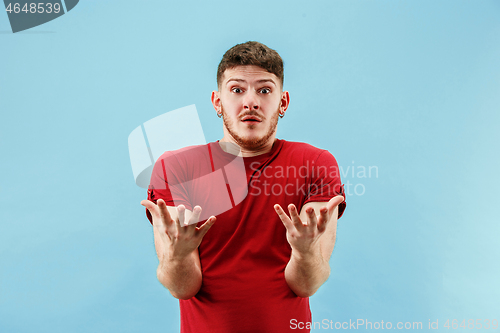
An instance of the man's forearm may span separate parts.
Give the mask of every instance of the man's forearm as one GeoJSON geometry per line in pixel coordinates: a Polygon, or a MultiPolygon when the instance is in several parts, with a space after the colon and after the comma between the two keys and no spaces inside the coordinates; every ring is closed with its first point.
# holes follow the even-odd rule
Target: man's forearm
{"type": "Polygon", "coordinates": [[[202,279],[202,275],[199,263],[199,259],[196,253],[192,253],[194,254],[183,259],[163,258],[158,267],[157,274],[158,279],[163,286],[168,289],[173,296],[178,299],[188,299],[194,296],[200,290],[202,279]]]}
{"type": "Polygon", "coordinates": [[[296,295],[300,297],[311,297],[328,278],[330,273],[330,267],[328,262],[323,257],[319,248],[312,253],[306,254],[299,254],[293,251],[290,260],[285,269],[285,278],[289,286],[296,295]]]}

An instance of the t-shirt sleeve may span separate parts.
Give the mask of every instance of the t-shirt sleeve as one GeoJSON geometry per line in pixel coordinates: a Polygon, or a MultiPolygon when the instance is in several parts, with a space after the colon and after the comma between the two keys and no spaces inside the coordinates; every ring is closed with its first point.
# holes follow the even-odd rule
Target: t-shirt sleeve
{"type": "MultiPolygon", "coordinates": [[[[186,184],[182,181],[183,177],[183,169],[174,154],[168,153],[164,153],[156,162],[153,168],[150,182],[147,193],[147,199],[156,204],[158,199],[163,199],[167,206],[176,206],[183,204],[187,209],[192,210],[191,205],[185,188],[186,184]]],[[[152,225],[152,217],[149,211],[146,208],[146,215],[152,225]]]]}
{"type": "Polygon", "coordinates": [[[304,204],[311,202],[322,202],[329,201],[333,196],[341,195],[344,197],[344,201],[338,206],[338,219],[342,216],[346,207],[344,186],[341,182],[339,168],[336,160],[332,154],[325,150],[318,157],[312,167],[311,174],[311,180],[308,193],[304,204]]]}

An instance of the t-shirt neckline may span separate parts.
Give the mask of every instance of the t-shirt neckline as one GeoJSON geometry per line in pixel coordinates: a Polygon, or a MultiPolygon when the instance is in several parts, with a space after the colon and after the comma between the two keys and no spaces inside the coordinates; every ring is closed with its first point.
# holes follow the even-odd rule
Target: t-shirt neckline
{"type": "MultiPolygon", "coordinates": [[[[279,150],[283,144],[284,140],[278,139],[276,139],[270,151],[266,153],[248,157],[244,157],[242,158],[246,161],[251,161],[263,159],[270,157],[275,154],[275,152],[279,150]]],[[[212,149],[215,150],[218,154],[225,155],[230,158],[233,159],[235,158],[235,155],[225,152],[221,147],[219,143],[220,140],[217,140],[217,141],[210,143],[212,149]]]]}

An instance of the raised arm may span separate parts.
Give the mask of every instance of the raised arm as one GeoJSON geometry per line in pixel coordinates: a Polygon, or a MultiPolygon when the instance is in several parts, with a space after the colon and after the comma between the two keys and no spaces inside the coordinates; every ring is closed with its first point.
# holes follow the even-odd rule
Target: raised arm
{"type": "Polygon", "coordinates": [[[323,202],[314,202],[304,205],[299,215],[295,206],[291,203],[288,207],[290,217],[285,212],[279,205],[275,205],[275,210],[284,224],[287,230],[287,239],[292,249],[291,257],[285,269],[285,278],[289,286],[296,295],[300,297],[311,297],[328,278],[330,273],[329,260],[333,250],[335,242],[338,211],[338,205],[344,200],[343,196],[336,196],[327,203],[323,202]]]}
{"type": "Polygon", "coordinates": [[[163,200],[159,199],[156,204],[148,200],[141,201],[141,204],[149,210],[153,219],[153,224],[155,247],[159,261],[159,265],[157,271],[157,277],[161,284],[168,289],[171,294],[176,298],[181,299],[188,299],[194,296],[199,291],[202,281],[202,275],[200,262],[198,253],[198,249],[203,237],[216,220],[215,216],[210,217],[199,229],[196,225],[201,213],[201,208],[198,206],[194,207],[193,212],[187,211],[183,205],[176,207],[167,206],[163,200]]]}

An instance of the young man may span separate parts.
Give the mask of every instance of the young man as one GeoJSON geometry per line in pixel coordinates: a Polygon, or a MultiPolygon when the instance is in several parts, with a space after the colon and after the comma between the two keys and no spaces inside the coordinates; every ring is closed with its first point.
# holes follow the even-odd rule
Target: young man
{"type": "Polygon", "coordinates": [[[180,303],[182,333],[215,332],[228,333],[249,332],[283,332],[296,331],[299,323],[311,322],[309,299],[327,279],[330,273],[329,260],[335,244],[337,219],[345,209],[345,197],[336,161],[330,153],[307,144],[276,139],[276,130],[279,117],[283,117],[289,105],[289,93],[283,90],[283,62],[277,52],[258,42],[248,42],[235,46],[226,52],[218,67],[217,77],[218,91],[213,91],[211,99],[218,116],[222,118],[224,135],[220,141],[165,153],[155,164],[147,199],[141,202],[154,228],[155,245],[159,261],[157,276],[160,281],[180,303]],[[242,171],[243,186],[236,184],[242,171]]]}

